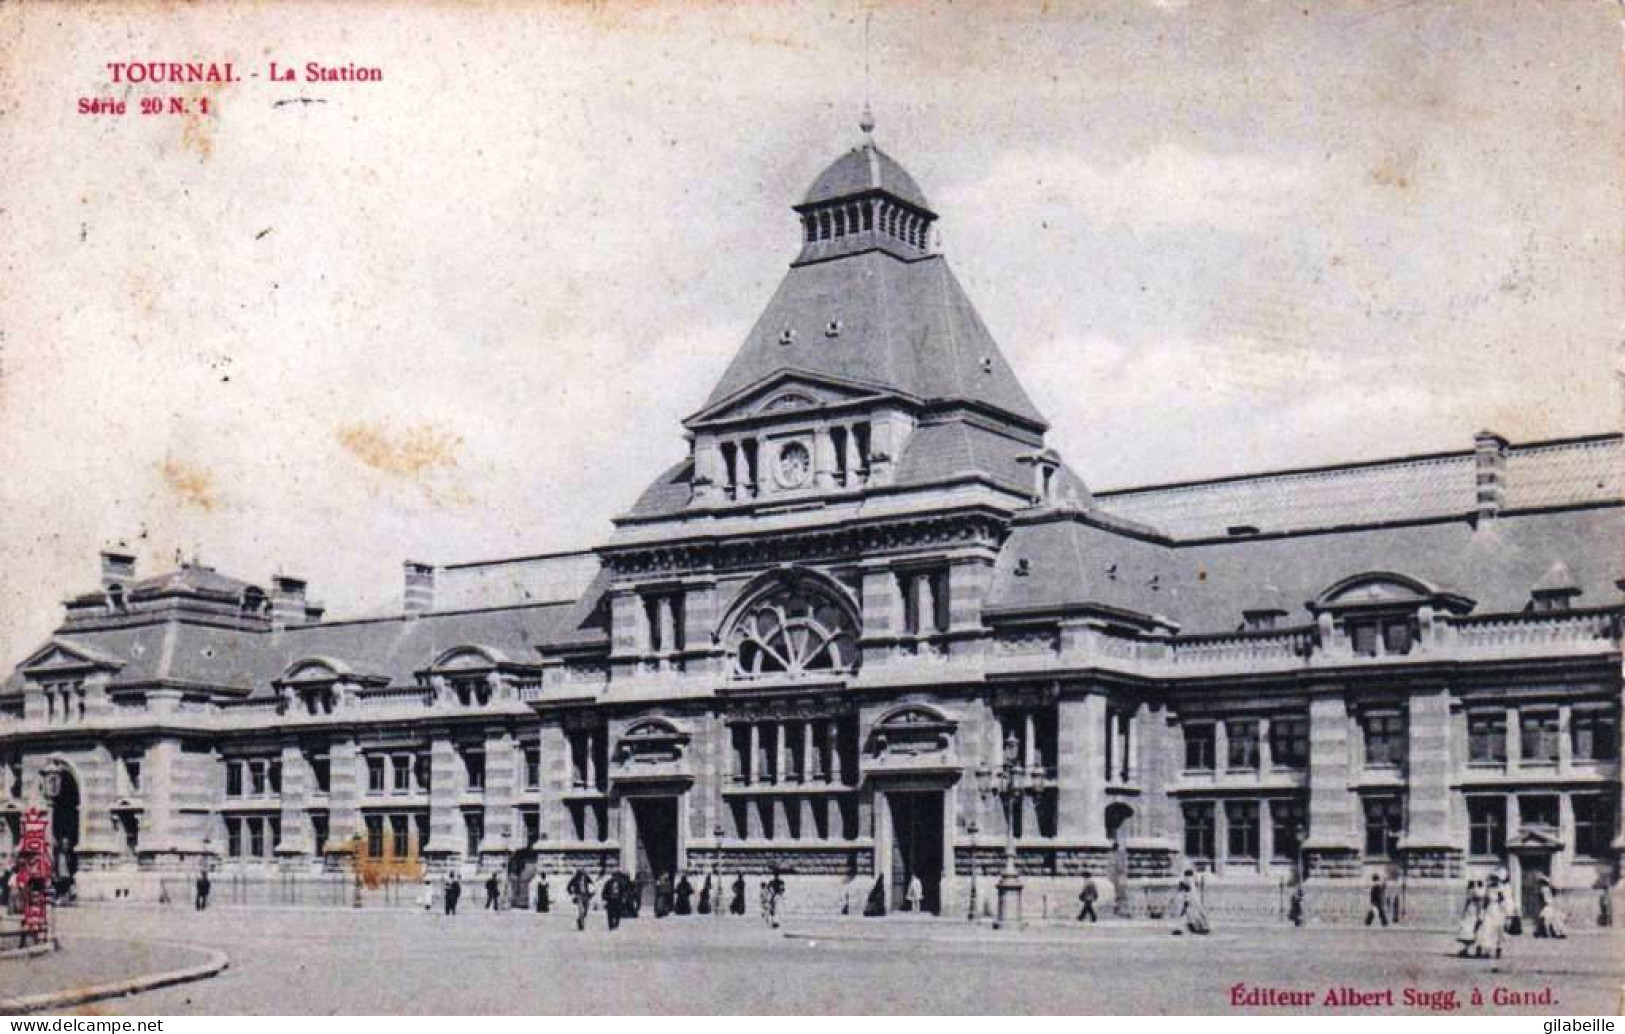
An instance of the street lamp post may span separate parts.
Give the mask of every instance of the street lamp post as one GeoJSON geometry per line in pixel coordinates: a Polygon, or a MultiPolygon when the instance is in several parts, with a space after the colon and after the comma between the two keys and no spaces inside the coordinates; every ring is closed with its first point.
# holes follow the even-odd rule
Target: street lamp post
{"type": "Polygon", "coordinates": [[[1016,842],[1016,810],[1025,797],[1039,793],[1039,788],[1020,759],[1020,744],[1012,730],[1004,740],[1002,765],[996,773],[982,767],[977,770],[979,788],[983,794],[995,797],[1000,801],[1005,819],[1004,865],[996,885],[998,903],[996,927],[1001,928],[1021,921],[1023,884],[1017,863],[1016,842]]]}

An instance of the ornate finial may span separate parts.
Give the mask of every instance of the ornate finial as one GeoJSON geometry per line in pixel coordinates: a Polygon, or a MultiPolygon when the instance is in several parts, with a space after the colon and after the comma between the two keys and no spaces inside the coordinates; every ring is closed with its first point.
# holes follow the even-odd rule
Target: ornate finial
{"type": "Polygon", "coordinates": [[[875,127],[875,120],[868,102],[866,100],[861,114],[859,126],[866,138],[871,135],[875,127]]]}

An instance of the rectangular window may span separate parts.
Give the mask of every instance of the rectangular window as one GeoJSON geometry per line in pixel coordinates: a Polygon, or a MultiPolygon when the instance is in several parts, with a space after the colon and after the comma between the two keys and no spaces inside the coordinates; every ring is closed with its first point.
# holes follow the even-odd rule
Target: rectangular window
{"type": "Polygon", "coordinates": [[[908,634],[918,636],[946,632],[949,626],[948,571],[939,569],[930,571],[907,570],[898,574],[899,586],[903,596],[905,625],[908,634]]]}
{"type": "Polygon", "coordinates": [[[386,784],[385,759],[382,755],[366,755],[366,762],[368,773],[368,793],[380,794],[384,792],[386,784]]]}
{"type": "Polygon", "coordinates": [[[1296,798],[1271,800],[1269,804],[1272,833],[1272,859],[1279,861],[1297,861],[1301,844],[1307,833],[1308,819],[1307,810],[1303,801],[1296,798]]]}
{"type": "Polygon", "coordinates": [[[1618,734],[1613,713],[1607,710],[1589,708],[1585,709],[1576,708],[1571,715],[1571,736],[1572,756],[1575,761],[1613,761],[1617,753],[1618,734]]]}
{"type": "Polygon", "coordinates": [[[1256,801],[1228,801],[1224,803],[1227,822],[1227,857],[1232,860],[1257,860],[1259,852],[1259,807],[1256,801]]]}
{"type": "Polygon", "coordinates": [[[255,760],[250,762],[248,767],[250,779],[251,792],[253,796],[264,796],[267,792],[268,785],[267,774],[267,763],[263,760],[255,760]]]}
{"type": "Polygon", "coordinates": [[[280,760],[273,760],[268,763],[267,774],[269,789],[272,794],[280,795],[282,787],[282,765],[280,760]]]}
{"type": "Polygon", "coordinates": [[[250,855],[255,858],[263,858],[266,854],[265,824],[262,818],[254,817],[247,820],[250,843],[250,855]]]}
{"type": "Polygon", "coordinates": [[[325,814],[312,814],[311,819],[311,825],[313,852],[318,857],[324,856],[329,838],[329,817],[325,814]]]}
{"type": "Polygon", "coordinates": [[[405,859],[410,855],[409,831],[410,827],[409,816],[403,814],[389,815],[392,854],[395,859],[405,859]]]}
{"type": "Polygon", "coordinates": [[[1293,717],[1276,717],[1270,721],[1270,738],[1271,760],[1273,766],[1291,769],[1303,769],[1307,767],[1309,755],[1309,726],[1307,718],[1293,717]]]}
{"type": "Polygon", "coordinates": [[[331,770],[329,754],[324,753],[313,755],[310,759],[310,767],[316,791],[320,793],[330,793],[331,783],[331,770]]]}
{"type": "Polygon", "coordinates": [[[1394,655],[1404,655],[1410,653],[1412,642],[1412,632],[1408,619],[1385,622],[1383,628],[1384,649],[1387,654],[1394,655]]]}
{"type": "Polygon", "coordinates": [[[528,747],[524,751],[525,774],[524,786],[528,790],[535,790],[540,788],[541,782],[541,760],[539,747],[528,747]]]}
{"type": "Polygon", "coordinates": [[[1541,764],[1556,764],[1559,754],[1559,727],[1558,714],[1554,711],[1523,711],[1519,713],[1520,733],[1520,760],[1526,763],[1541,764]]]}
{"type": "Polygon", "coordinates": [[[395,793],[409,793],[413,788],[413,756],[408,754],[402,754],[391,757],[392,777],[392,787],[395,793]]]}
{"type": "Polygon", "coordinates": [[[1469,852],[1472,857],[1481,859],[1496,858],[1504,855],[1506,839],[1506,797],[1498,796],[1469,796],[1466,800],[1468,812],[1470,835],[1469,852]]]}
{"type": "Polygon", "coordinates": [[[374,859],[382,858],[384,854],[385,840],[384,817],[379,815],[368,815],[365,819],[367,834],[367,857],[374,859]]]}
{"type": "Polygon", "coordinates": [[[1193,723],[1184,725],[1185,769],[1191,771],[1213,771],[1215,758],[1215,726],[1211,723],[1193,723]]]}
{"type": "Polygon", "coordinates": [[[483,815],[477,811],[464,812],[465,834],[465,853],[471,857],[478,857],[484,834],[484,828],[483,815]]]}
{"type": "Polygon", "coordinates": [[[240,797],[243,793],[243,764],[240,760],[228,761],[226,767],[226,796],[231,797],[240,797]]]}
{"type": "Polygon", "coordinates": [[[1379,640],[1380,626],[1374,622],[1350,622],[1348,628],[1352,641],[1354,653],[1361,656],[1376,656],[1379,651],[1379,640]]]}
{"type": "Polygon", "coordinates": [[[540,814],[534,810],[527,810],[522,813],[525,846],[532,847],[540,840],[540,814]]]}
{"type": "Polygon", "coordinates": [[[1367,714],[1364,718],[1365,759],[1367,767],[1399,767],[1405,759],[1407,734],[1405,716],[1397,713],[1367,714]]]}
{"type": "MultiPolygon", "coordinates": [[[[572,782],[575,788],[587,788],[590,782],[591,770],[591,734],[587,732],[571,732],[569,736],[571,758],[572,782]]],[[[735,731],[736,743],[745,744],[749,726],[740,725],[734,727],[735,731]]],[[[741,758],[748,752],[741,746],[741,758]]],[[[742,762],[738,771],[744,772],[745,768],[742,762]]]]}
{"type": "Polygon", "coordinates": [[[1205,802],[1184,804],[1182,808],[1184,824],[1184,853],[1188,858],[1210,860],[1214,857],[1214,804],[1205,802]]]}
{"type": "Polygon", "coordinates": [[[1381,858],[1395,858],[1398,843],[1403,831],[1403,808],[1401,798],[1394,796],[1364,797],[1365,851],[1366,857],[1381,858]]]}
{"type": "Polygon", "coordinates": [[[480,748],[466,748],[461,752],[466,776],[466,788],[471,791],[483,791],[485,787],[485,751],[480,748]]]}
{"type": "Polygon", "coordinates": [[[1471,713],[1468,717],[1469,761],[1476,764],[1504,764],[1506,760],[1506,719],[1504,711],[1471,713]]]}
{"type": "Polygon", "coordinates": [[[418,813],[413,815],[413,819],[417,840],[417,850],[420,855],[428,848],[430,837],[430,816],[426,813],[418,813]]]}
{"type": "Polygon", "coordinates": [[[142,787],[142,756],[138,754],[133,754],[122,757],[122,764],[126,791],[130,794],[140,794],[142,787]]]}
{"type": "Polygon", "coordinates": [[[1603,858],[1610,853],[1613,830],[1613,800],[1605,794],[1575,794],[1570,798],[1574,815],[1575,837],[1574,854],[1581,858],[1603,858]]]}
{"type": "Polygon", "coordinates": [[[1539,795],[1520,795],[1519,800],[1520,827],[1542,827],[1548,830],[1556,830],[1559,825],[1559,800],[1556,795],[1543,794],[1539,795]]]}
{"type": "Polygon", "coordinates": [[[225,821],[227,834],[227,856],[234,858],[242,857],[243,846],[242,827],[242,820],[237,817],[227,817],[225,821]]]}
{"type": "MultiPolygon", "coordinates": [[[[1259,767],[1259,725],[1256,720],[1246,719],[1226,721],[1227,745],[1227,760],[1226,767],[1228,771],[1256,771],[1259,767]]],[[[1255,836],[1256,834],[1256,813],[1255,815],[1255,836]]]]}

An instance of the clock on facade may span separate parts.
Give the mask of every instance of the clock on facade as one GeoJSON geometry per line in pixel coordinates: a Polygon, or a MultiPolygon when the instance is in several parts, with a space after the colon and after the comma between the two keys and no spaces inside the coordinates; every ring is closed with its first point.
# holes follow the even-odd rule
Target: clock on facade
{"type": "Polygon", "coordinates": [[[806,446],[799,442],[790,442],[781,447],[778,454],[777,471],[777,479],[782,486],[788,488],[800,487],[806,483],[811,472],[811,456],[806,446]]]}

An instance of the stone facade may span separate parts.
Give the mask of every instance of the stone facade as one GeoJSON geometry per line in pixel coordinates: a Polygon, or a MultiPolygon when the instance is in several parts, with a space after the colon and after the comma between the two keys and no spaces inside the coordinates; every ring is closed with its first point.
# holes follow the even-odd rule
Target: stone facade
{"type": "Polygon", "coordinates": [[[800,207],[804,246],[722,382],[686,424],[691,458],[660,476],[594,552],[445,566],[407,562],[401,615],[328,621],[298,578],[277,577],[269,590],[195,564],[143,580],[126,554],[104,553],[101,586],[71,599],[59,631],[18,665],[0,692],[0,857],[27,803],[50,800],[63,861],[83,896],[152,895],[205,864],[242,879],[321,881],[336,873],[502,872],[517,895],[541,872],[683,870],[720,879],[786,872],[792,908],[858,911],[877,884],[891,901],[918,874],[930,909],[959,915],[988,903],[1010,839],[1030,896],[1070,909],[1083,874],[1099,876],[1110,899],[1153,910],[1182,866],[1201,869],[1217,908],[1278,910],[1286,886],[1306,878],[1309,902],[1358,901],[1373,874],[1442,910],[1467,876],[1507,868],[1517,887],[1541,872],[1574,895],[1614,883],[1621,849],[1620,436],[1515,445],[1487,432],[1459,453],[1096,494],[1044,443],[1047,428],[934,245],[934,212],[906,173],[867,139],[825,171],[800,207]],[[1025,790],[1007,811],[991,790],[1009,773],[1025,790]]]}

